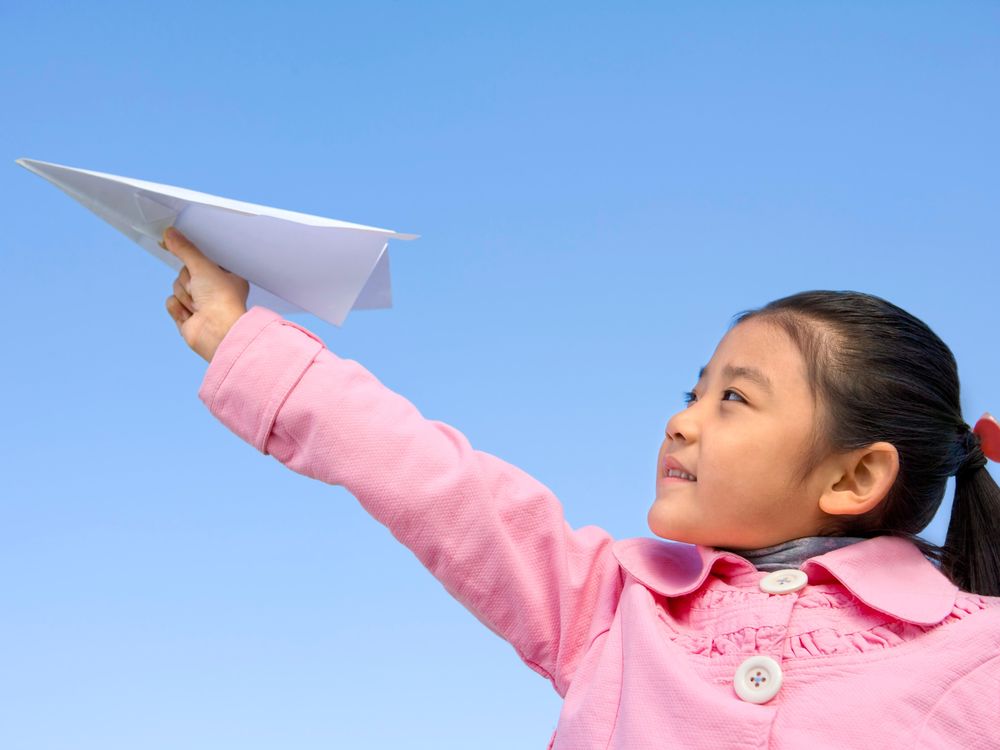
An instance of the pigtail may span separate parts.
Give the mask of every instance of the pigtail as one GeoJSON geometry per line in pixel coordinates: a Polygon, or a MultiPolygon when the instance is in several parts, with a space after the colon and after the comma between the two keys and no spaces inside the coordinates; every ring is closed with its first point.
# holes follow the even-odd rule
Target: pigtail
{"type": "Polygon", "coordinates": [[[1000,488],[986,467],[987,460],[973,432],[967,433],[970,444],[966,460],[955,476],[955,493],[950,521],[941,559],[941,569],[960,589],[981,595],[1000,596],[1000,488]]]}

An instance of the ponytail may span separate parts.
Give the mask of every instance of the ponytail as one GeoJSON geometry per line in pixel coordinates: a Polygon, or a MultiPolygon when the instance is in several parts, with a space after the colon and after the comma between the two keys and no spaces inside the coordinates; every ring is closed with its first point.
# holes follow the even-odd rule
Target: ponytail
{"type": "Polygon", "coordinates": [[[986,468],[987,458],[982,449],[979,432],[967,431],[965,435],[965,458],[955,476],[955,493],[949,526],[941,557],[941,569],[960,589],[981,595],[1000,596],[1000,487],[986,468]]]}

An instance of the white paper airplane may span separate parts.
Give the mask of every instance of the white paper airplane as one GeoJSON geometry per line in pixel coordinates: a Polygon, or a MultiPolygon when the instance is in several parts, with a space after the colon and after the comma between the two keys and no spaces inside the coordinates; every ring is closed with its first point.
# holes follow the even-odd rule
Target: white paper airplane
{"type": "Polygon", "coordinates": [[[213,262],[250,282],[247,308],[259,304],[281,314],[308,312],[339,327],[352,309],[383,309],[392,307],[388,246],[388,239],[414,239],[419,236],[230,199],[173,186],[23,158],[15,162],[49,181],[140,245],[145,250],[179,273],[184,263],[159,245],[164,228],[175,226],[213,262]]]}

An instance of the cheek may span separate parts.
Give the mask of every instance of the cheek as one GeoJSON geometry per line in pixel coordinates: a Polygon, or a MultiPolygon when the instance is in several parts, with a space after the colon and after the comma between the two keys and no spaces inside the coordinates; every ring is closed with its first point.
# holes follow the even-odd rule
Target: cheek
{"type": "Polygon", "coordinates": [[[759,517],[765,510],[761,504],[768,505],[785,494],[783,480],[776,474],[774,462],[763,446],[749,442],[739,445],[731,444],[726,446],[726,450],[713,451],[711,457],[703,457],[699,470],[699,495],[707,505],[714,505],[719,513],[736,514],[749,518],[759,517]]]}
{"type": "Polygon", "coordinates": [[[705,489],[714,488],[721,492],[736,489],[749,479],[755,481],[756,473],[753,464],[753,457],[750,446],[731,440],[724,443],[713,443],[710,449],[703,451],[699,458],[698,470],[699,482],[703,480],[705,489]]]}
{"type": "Polygon", "coordinates": [[[767,484],[775,482],[778,459],[778,449],[767,436],[745,430],[734,430],[732,435],[727,435],[725,441],[712,443],[711,450],[706,450],[702,458],[710,472],[711,477],[717,477],[729,485],[752,484],[767,484]]]}

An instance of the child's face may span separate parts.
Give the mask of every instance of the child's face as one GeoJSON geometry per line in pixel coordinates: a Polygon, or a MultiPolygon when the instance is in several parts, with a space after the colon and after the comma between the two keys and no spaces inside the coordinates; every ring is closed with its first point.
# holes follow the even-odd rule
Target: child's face
{"type": "Polygon", "coordinates": [[[682,542],[747,549],[763,547],[791,539],[816,534],[823,518],[818,503],[823,485],[818,471],[802,486],[794,486],[803,451],[812,430],[815,415],[802,354],[780,328],[755,318],[736,325],[722,339],[693,390],[696,398],[669,420],[657,464],[656,497],[648,513],[649,528],[658,536],[682,542]],[[664,463],[668,455],[678,460],[697,481],[665,479],[664,463]],[[770,389],[744,375],[725,375],[726,366],[757,368],[770,383],[770,389]]]}

